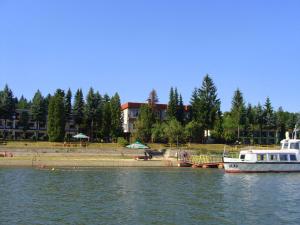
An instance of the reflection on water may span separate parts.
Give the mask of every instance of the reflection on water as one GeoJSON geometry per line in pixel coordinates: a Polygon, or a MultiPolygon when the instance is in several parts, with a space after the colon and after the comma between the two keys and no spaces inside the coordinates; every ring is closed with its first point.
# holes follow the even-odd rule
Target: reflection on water
{"type": "Polygon", "coordinates": [[[280,224],[299,224],[300,216],[299,212],[300,206],[300,174],[224,174],[222,170],[179,169],[106,168],[94,170],[64,170],[54,171],[27,169],[0,169],[0,224],[131,224],[280,224]]]}
{"type": "Polygon", "coordinates": [[[226,193],[224,204],[227,205],[226,209],[231,209],[236,213],[237,219],[240,219],[239,223],[244,223],[245,220],[249,224],[259,223],[264,224],[299,224],[300,214],[298,211],[300,204],[300,195],[299,191],[300,185],[300,174],[280,174],[271,173],[267,174],[240,174],[236,175],[228,174],[224,174],[223,179],[223,192],[226,193]]]}

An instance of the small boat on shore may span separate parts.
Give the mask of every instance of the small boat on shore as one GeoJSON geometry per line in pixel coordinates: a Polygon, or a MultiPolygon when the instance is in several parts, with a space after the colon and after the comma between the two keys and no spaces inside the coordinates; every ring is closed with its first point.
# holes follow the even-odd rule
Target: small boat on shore
{"type": "Polygon", "coordinates": [[[230,173],[252,173],[275,172],[300,172],[300,139],[297,139],[297,129],[295,129],[293,133],[293,138],[289,139],[287,134],[287,138],[281,141],[281,149],[275,150],[258,150],[254,149],[244,150],[240,151],[239,158],[231,158],[224,155],[223,158],[225,172],[230,173]]]}

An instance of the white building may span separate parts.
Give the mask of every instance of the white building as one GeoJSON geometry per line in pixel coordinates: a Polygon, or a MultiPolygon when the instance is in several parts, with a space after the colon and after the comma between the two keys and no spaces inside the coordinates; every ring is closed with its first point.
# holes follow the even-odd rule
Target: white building
{"type": "MultiPolygon", "coordinates": [[[[134,132],[135,128],[134,127],[134,123],[136,120],[139,114],[141,106],[146,104],[148,103],[142,103],[126,102],[128,103],[124,103],[121,107],[123,115],[123,125],[124,133],[130,133],[134,132]]],[[[156,106],[155,107],[158,118],[162,121],[166,119],[167,105],[168,104],[156,104],[156,106]]]]}
{"type": "MultiPolygon", "coordinates": [[[[126,102],[128,103],[124,103],[121,107],[123,115],[123,125],[124,133],[133,133],[135,130],[134,123],[136,120],[140,112],[140,107],[143,105],[145,105],[149,103],[144,103],[126,102]]],[[[167,115],[167,111],[168,105],[166,104],[156,104],[155,106],[156,116],[162,121],[166,119],[167,115]]],[[[187,117],[188,115],[188,106],[186,106],[184,107],[186,114],[187,117]]]]}

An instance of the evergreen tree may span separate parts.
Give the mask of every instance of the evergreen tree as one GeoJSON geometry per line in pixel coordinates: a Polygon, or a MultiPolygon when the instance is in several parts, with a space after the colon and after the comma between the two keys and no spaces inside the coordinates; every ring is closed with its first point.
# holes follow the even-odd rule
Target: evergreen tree
{"type": "MultiPolygon", "coordinates": [[[[121,101],[118,93],[114,93],[116,94],[111,98],[111,129],[112,127],[111,133],[113,138],[121,137],[123,133],[122,119],[121,106],[121,101]]],[[[156,104],[154,100],[152,104],[156,104]]]]}
{"type": "Polygon", "coordinates": [[[40,139],[39,138],[40,123],[46,121],[47,113],[45,104],[44,99],[40,91],[38,90],[37,90],[32,101],[31,110],[32,116],[32,120],[36,122],[36,128],[37,126],[36,135],[36,140],[40,139]]]}
{"type": "Polygon", "coordinates": [[[25,110],[21,112],[18,124],[19,124],[19,129],[22,129],[23,133],[23,137],[25,140],[26,136],[26,132],[29,128],[29,114],[27,110],[25,112],[25,110]]]}
{"type": "Polygon", "coordinates": [[[253,144],[254,139],[253,141],[254,124],[254,116],[253,109],[251,104],[248,104],[247,108],[245,109],[246,113],[245,111],[244,127],[244,131],[245,135],[244,136],[248,138],[250,142],[246,144],[253,144]]]}
{"type": "Polygon", "coordinates": [[[65,108],[65,118],[67,122],[68,120],[68,123],[71,119],[72,115],[72,93],[70,89],[71,88],[69,88],[66,95],[64,100],[65,108]]]}
{"type": "Polygon", "coordinates": [[[83,94],[81,89],[78,89],[75,95],[73,110],[73,117],[75,124],[77,128],[77,132],[79,132],[79,128],[80,128],[83,122],[84,118],[84,103],[83,94]]]}
{"type": "Polygon", "coordinates": [[[202,124],[203,128],[206,132],[206,135],[208,135],[210,129],[212,129],[215,127],[215,123],[218,113],[220,109],[220,101],[217,97],[217,89],[209,75],[205,75],[202,85],[202,86],[199,90],[198,103],[197,108],[193,108],[193,112],[197,117],[196,116],[196,121],[200,124],[202,124]]]}
{"type": "Polygon", "coordinates": [[[12,119],[15,114],[15,99],[13,98],[13,94],[12,90],[7,86],[9,85],[5,85],[4,90],[1,92],[0,97],[0,118],[3,119],[4,119],[4,138],[6,138],[6,132],[7,120],[12,119]]]}
{"type": "Polygon", "coordinates": [[[49,141],[63,141],[65,136],[65,111],[64,96],[63,92],[59,89],[58,89],[55,94],[50,100],[48,109],[47,132],[49,137],[49,141]]]}
{"type": "Polygon", "coordinates": [[[48,94],[44,99],[44,105],[46,114],[48,111],[48,107],[51,97],[52,97],[51,94],[48,94]]]}
{"type": "Polygon", "coordinates": [[[88,94],[86,98],[85,111],[85,115],[88,131],[89,129],[89,135],[91,139],[92,140],[93,140],[94,128],[94,123],[96,119],[97,114],[97,104],[96,99],[93,88],[90,88],[88,94]]]}
{"type": "Polygon", "coordinates": [[[161,116],[160,112],[157,108],[157,104],[159,100],[157,94],[156,90],[152,89],[152,90],[149,95],[148,100],[148,104],[150,108],[151,109],[154,116],[155,116],[155,120],[161,120],[161,116]]]}
{"type": "Polygon", "coordinates": [[[2,117],[3,111],[3,105],[2,100],[3,96],[3,92],[1,89],[0,94],[0,119],[4,118],[2,117]]]}
{"type": "MultiPolygon", "coordinates": [[[[63,90],[59,88],[59,89],[56,90],[56,94],[60,95],[63,99],[63,101],[65,97],[65,93],[64,90],[63,90]]],[[[50,103],[50,102],[49,101],[49,103],[50,103]]]]}
{"type": "Polygon", "coordinates": [[[148,99],[148,103],[150,107],[154,110],[156,105],[159,101],[156,90],[154,89],[153,88],[149,95],[148,99]]]}
{"type": "Polygon", "coordinates": [[[14,99],[12,90],[7,86],[9,85],[5,85],[4,89],[1,93],[0,98],[1,96],[0,100],[1,114],[1,118],[5,120],[5,129],[6,127],[6,121],[12,118],[15,113],[15,101],[14,99]]]}
{"type": "Polygon", "coordinates": [[[231,111],[231,115],[235,124],[236,124],[237,130],[237,140],[240,140],[240,129],[241,125],[244,125],[245,113],[245,105],[242,93],[241,92],[238,88],[234,93],[234,98],[233,96],[231,111]]]}
{"type": "Polygon", "coordinates": [[[69,140],[70,136],[71,138],[70,130],[71,122],[70,124],[72,117],[72,93],[70,89],[70,87],[64,97],[64,102],[65,114],[66,128],[65,132],[66,132],[65,136],[66,140],[70,141],[69,140]]]}
{"type": "Polygon", "coordinates": [[[182,125],[184,122],[184,117],[185,119],[183,100],[181,94],[179,96],[177,88],[173,89],[173,87],[171,87],[169,96],[169,100],[167,112],[168,120],[170,120],[173,118],[177,119],[182,125]]]}
{"type": "Polygon", "coordinates": [[[173,100],[176,106],[176,116],[177,114],[179,102],[179,96],[177,86],[174,90],[174,100],[173,100]]]}
{"type": "Polygon", "coordinates": [[[177,106],[177,102],[175,98],[175,95],[173,87],[171,87],[169,97],[169,99],[167,111],[167,115],[168,119],[176,118],[177,106]]]}
{"type": "Polygon", "coordinates": [[[289,113],[285,112],[284,111],[282,107],[279,107],[278,111],[276,113],[276,124],[277,130],[279,134],[279,135],[278,139],[280,140],[285,139],[285,133],[287,130],[287,123],[289,115],[289,113]]]}
{"type": "Polygon", "coordinates": [[[271,104],[270,98],[268,96],[267,98],[264,106],[263,113],[263,120],[265,127],[265,128],[270,129],[274,129],[275,127],[275,119],[272,105],[271,104]]]}
{"type": "Polygon", "coordinates": [[[29,109],[29,107],[30,109],[29,104],[26,98],[22,95],[19,101],[18,100],[17,109],[29,109]]]}
{"type": "Polygon", "coordinates": [[[139,115],[136,122],[135,123],[136,131],[137,138],[142,141],[147,142],[151,139],[151,133],[153,124],[155,124],[155,116],[152,110],[148,104],[146,104],[141,106],[139,115]]]}
{"type": "Polygon", "coordinates": [[[198,112],[200,107],[199,98],[199,89],[195,88],[193,91],[192,96],[190,102],[190,106],[191,104],[189,115],[190,113],[189,118],[190,120],[194,120],[194,121],[198,120],[199,117],[198,112]]]}
{"type": "Polygon", "coordinates": [[[295,127],[298,122],[299,124],[299,118],[298,114],[294,113],[289,113],[289,114],[287,122],[287,127],[290,131],[294,131],[293,130],[295,127]]]}
{"type": "Polygon", "coordinates": [[[186,123],[185,122],[185,111],[183,101],[182,96],[180,93],[179,100],[177,110],[177,115],[176,117],[178,121],[182,124],[186,123]]]}
{"type": "Polygon", "coordinates": [[[262,142],[262,131],[264,123],[263,110],[263,109],[260,103],[258,103],[258,104],[254,109],[254,119],[255,123],[258,127],[260,132],[260,145],[262,142]]]}
{"type": "Polygon", "coordinates": [[[103,104],[102,97],[98,91],[95,94],[95,100],[97,108],[96,107],[95,127],[97,138],[99,138],[101,136],[103,120],[103,104]]]}
{"type": "Polygon", "coordinates": [[[112,129],[112,121],[111,108],[110,97],[106,94],[105,93],[103,100],[103,121],[102,132],[102,136],[103,136],[105,141],[110,141],[110,137],[112,129]]]}

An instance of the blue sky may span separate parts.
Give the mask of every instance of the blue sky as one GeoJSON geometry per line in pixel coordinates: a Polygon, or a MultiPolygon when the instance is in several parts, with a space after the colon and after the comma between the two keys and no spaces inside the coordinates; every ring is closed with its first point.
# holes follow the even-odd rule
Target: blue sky
{"type": "Polygon", "coordinates": [[[90,86],[99,91],[111,95],[118,91],[123,102],[130,101],[145,101],[152,88],[157,90],[160,102],[164,103],[168,101],[168,94],[171,86],[177,87],[183,96],[185,103],[189,102],[193,88],[201,86],[203,77],[207,73],[211,75],[217,87],[223,110],[229,110],[234,90],[240,88],[244,95],[246,101],[253,104],[264,103],[268,95],[276,109],[280,106],[289,111],[299,112],[300,60],[300,1],[284,0],[251,0],[247,1],[231,0],[193,0],[179,1],[153,0],[149,1],[137,0],[111,0],[107,1],[95,0],[42,0],[0,0],[0,85],[1,89],[7,83],[18,97],[23,94],[30,99],[38,88],[45,94],[54,92],[56,88],[66,89],[70,87],[73,92],[79,87],[86,93],[90,86]]]}

